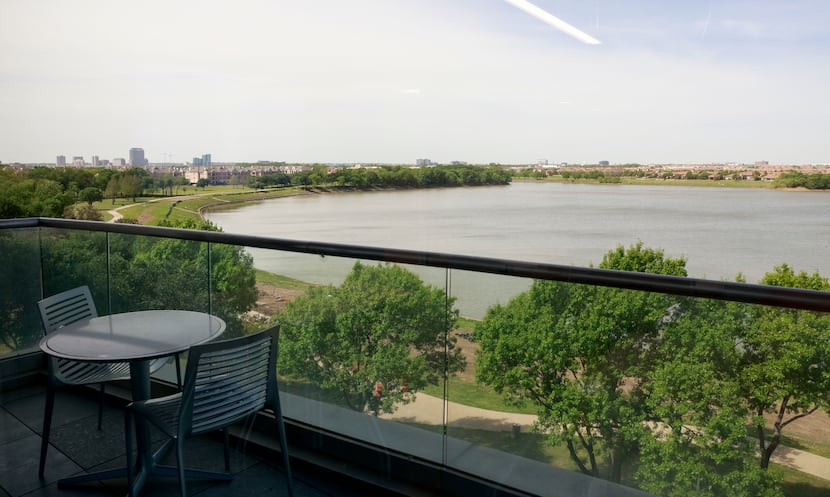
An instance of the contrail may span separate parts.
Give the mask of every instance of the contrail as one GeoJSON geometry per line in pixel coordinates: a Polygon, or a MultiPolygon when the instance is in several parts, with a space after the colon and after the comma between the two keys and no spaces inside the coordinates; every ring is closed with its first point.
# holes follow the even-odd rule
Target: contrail
{"type": "Polygon", "coordinates": [[[602,44],[601,42],[584,32],[554,16],[548,12],[540,8],[526,0],[505,0],[506,2],[548,24],[553,27],[587,44],[596,45],[602,44]]]}

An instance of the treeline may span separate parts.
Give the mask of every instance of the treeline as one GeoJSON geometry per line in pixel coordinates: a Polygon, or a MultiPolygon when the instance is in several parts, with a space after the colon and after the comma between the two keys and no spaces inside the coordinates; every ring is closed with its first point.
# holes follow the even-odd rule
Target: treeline
{"type": "Polygon", "coordinates": [[[561,175],[563,179],[584,179],[595,180],[601,183],[620,183],[622,179],[618,176],[607,175],[603,171],[594,170],[592,171],[563,171],[561,175]]]}
{"type": "Polygon", "coordinates": [[[623,177],[647,179],[678,180],[708,180],[719,181],[723,180],[742,181],[760,181],[764,178],[760,171],[753,171],[751,177],[747,176],[745,172],[736,170],[720,169],[711,170],[707,169],[679,171],[668,171],[644,167],[637,164],[629,164],[618,166],[589,166],[583,169],[546,169],[540,170],[529,168],[514,173],[514,177],[541,179],[551,176],[561,176],[562,179],[574,181],[584,180],[605,183],[620,183],[623,177]]]}
{"type": "Polygon", "coordinates": [[[311,186],[316,187],[327,186],[348,187],[360,189],[381,188],[420,188],[509,184],[512,176],[510,172],[498,166],[480,166],[460,165],[458,166],[442,166],[415,168],[400,166],[383,166],[368,168],[342,168],[330,173],[325,166],[316,166],[310,171],[292,174],[277,173],[249,179],[249,186],[256,188],[279,186],[311,186]]]}
{"type": "MultiPolygon", "coordinates": [[[[114,203],[119,198],[135,199],[140,196],[152,195],[171,196],[186,190],[189,183],[185,177],[168,174],[153,176],[145,168],[135,167],[122,171],[101,168],[37,167],[30,170],[18,171],[0,165],[0,218],[31,217],[60,217],[93,220],[100,220],[101,216],[91,205],[106,198],[114,203]]],[[[326,166],[314,166],[311,171],[289,174],[280,173],[249,177],[248,186],[256,189],[285,186],[324,187],[331,186],[361,189],[384,188],[418,188],[509,184],[512,174],[499,166],[474,166],[464,165],[415,168],[400,166],[383,166],[375,168],[342,168],[330,173],[326,166]]],[[[201,178],[195,187],[206,187],[209,181],[201,178]]]]}
{"type": "Polygon", "coordinates": [[[816,173],[807,174],[796,171],[791,171],[783,174],[773,182],[778,186],[788,188],[799,188],[799,187],[816,190],[823,190],[830,189],[830,174],[816,173]]]}
{"type": "Polygon", "coordinates": [[[91,207],[93,203],[108,198],[114,203],[117,198],[137,198],[148,193],[172,196],[181,187],[188,184],[186,179],[168,174],[156,178],[143,168],[132,168],[122,171],[103,169],[40,166],[27,171],[16,171],[6,167],[0,167],[0,218],[31,217],[60,217],[93,220],[101,220],[100,213],[91,207]]]}

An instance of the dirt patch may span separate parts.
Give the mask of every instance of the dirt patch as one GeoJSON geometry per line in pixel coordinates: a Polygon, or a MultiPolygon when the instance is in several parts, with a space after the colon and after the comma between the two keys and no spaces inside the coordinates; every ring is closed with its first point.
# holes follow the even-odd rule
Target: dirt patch
{"type": "Polygon", "coordinates": [[[139,215],[138,219],[138,223],[144,225],[148,224],[152,221],[153,217],[151,213],[147,212],[143,212],[139,215]]]}
{"type": "MultiPolygon", "coordinates": [[[[785,427],[782,432],[784,436],[789,436],[795,438],[826,443],[830,440],[830,416],[823,410],[818,410],[810,415],[795,421],[785,427]]],[[[774,427],[774,415],[769,414],[765,416],[768,428],[774,427]]],[[[785,419],[789,418],[788,415],[785,419]]]]}
{"type": "Polygon", "coordinates": [[[270,317],[276,314],[283,312],[287,303],[293,300],[304,293],[300,290],[280,288],[278,286],[266,283],[256,283],[257,293],[257,301],[253,309],[254,312],[270,317]]]}
{"type": "Polygon", "coordinates": [[[457,380],[468,382],[475,382],[476,371],[475,364],[475,360],[476,354],[480,347],[480,345],[461,335],[456,331],[451,334],[457,338],[456,345],[461,351],[466,360],[466,369],[461,372],[453,374],[457,380]]]}

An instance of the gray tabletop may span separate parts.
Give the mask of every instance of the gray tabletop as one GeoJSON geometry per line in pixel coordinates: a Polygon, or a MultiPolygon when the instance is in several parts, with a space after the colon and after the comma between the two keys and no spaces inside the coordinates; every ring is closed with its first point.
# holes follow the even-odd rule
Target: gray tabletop
{"type": "Polygon", "coordinates": [[[102,316],[63,327],[45,336],[40,342],[40,348],[49,355],[60,358],[93,362],[117,362],[154,359],[185,351],[192,345],[206,342],[220,335],[225,329],[224,320],[206,313],[177,310],[149,310],[102,316]]]}

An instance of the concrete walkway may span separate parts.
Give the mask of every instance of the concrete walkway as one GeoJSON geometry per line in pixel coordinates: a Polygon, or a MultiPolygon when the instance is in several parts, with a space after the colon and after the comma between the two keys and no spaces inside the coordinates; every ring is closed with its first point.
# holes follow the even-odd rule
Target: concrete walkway
{"type": "MultiPolygon", "coordinates": [[[[448,402],[446,408],[446,416],[450,427],[454,427],[500,431],[511,431],[514,424],[519,424],[522,432],[530,432],[530,427],[538,418],[534,415],[522,414],[494,411],[448,402]]],[[[444,424],[444,404],[441,399],[422,393],[418,393],[414,402],[402,406],[393,414],[380,415],[380,418],[434,425],[444,424]]],[[[801,450],[780,445],[772,456],[772,462],[830,481],[830,459],[801,450]]]]}

